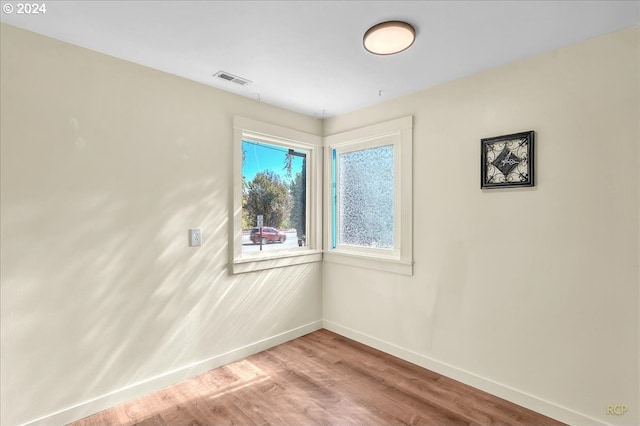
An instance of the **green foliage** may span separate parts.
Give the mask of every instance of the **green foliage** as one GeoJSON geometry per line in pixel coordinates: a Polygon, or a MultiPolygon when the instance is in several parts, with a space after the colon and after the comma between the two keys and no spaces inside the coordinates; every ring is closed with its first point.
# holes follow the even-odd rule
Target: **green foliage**
{"type": "Polygon", "coordinates": [[[283,228],[287,227],[291,209],[291,200],[289,194],[289,189],[286,184],[278,175],[271,171],[267,170],[256,174],[253,180],[247,183],[243,190],[243,228],[246,229],[256,226],[256,219],[257,215],[264,215],[264,226],[283,228]]]}
{"type": "Polygon", "coordinates": [[[305,233],[306,217],[306,178],[305,180],[306,173],[303,168],[303,171],[296,174],[295,178],[290,185],[290,189],[292,205],[289,222],[291,226],[297,230],[298,239],[305,233]]]}
{"type": "Polygon", "coordinates": [[[290,180],[291,177],[293,164],[293,159],[292,150],[288,150],[290,151],[285,155],[285,158],[283,170],[286,171],[287,176],[290,180]]]}

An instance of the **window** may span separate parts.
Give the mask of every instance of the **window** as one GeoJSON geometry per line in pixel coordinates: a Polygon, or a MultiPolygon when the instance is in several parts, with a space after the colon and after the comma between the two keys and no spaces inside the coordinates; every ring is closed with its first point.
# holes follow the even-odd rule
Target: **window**
{"type": "Polygon", "coordinates": [[[307,150],[295,149],[284,146],[265,143],[243,138],[242,143],[242,179],[242,228],[243,232],[242,253],[288,249],[306,246],[306,228],[307,216],[306,212],[307,174],[306,159],[309,154],[307,150]]]}
{"type": "Polygon", "coordinates": [[[337,148],[333,150],[333,163],[336,191],[332,208],[336,219],[332,225],[336,230],[332,239],[332,247],[339,245],[388,249],[394,249],[394,217],[398,215],[394,210],[398,205],[395,199],[398,195],[394,187],[394,165],[393,144],[340,152],[337,148]]]}
{"type": "Polygon", "coordinates": [[[412,183],[411,178],[412,116],[327,137],[324,143],[328,145],[325,178],[329,185],[325,209],[327,234],[325,260],[330,261],[408,274],[412,274],[412,210],[411,199],[412,183]]]}
{"type": "Polygon", "coordinates": [[[319,235],[320,215],[315,212],[319,209],[321,185],[319,159],[321,137],[240,117],[234,117],[234,217],[233,272],[238,273],[322,260],[319,235]]]}

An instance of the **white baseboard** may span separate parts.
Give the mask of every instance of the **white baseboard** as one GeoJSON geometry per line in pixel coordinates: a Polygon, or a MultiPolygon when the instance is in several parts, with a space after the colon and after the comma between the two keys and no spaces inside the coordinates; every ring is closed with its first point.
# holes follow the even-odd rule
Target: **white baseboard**
{"type": "Polygon", "coordinates": [[[212,357],[180,368],[95,398],[23,424],[21,426],[63,425],[109,408],[153,392],[160,390],[208,371],[302,336],[322,328],[322,321],[319,320],[288,331],[212,357]]]}
{"type": "Polygon", "coordinates": [[[475,374],[407,349],[328,320],[323,320],[323,328],[417,365],[468,385],[479,389],[506,400],[552,418],[571,425],[608,425],[601,421],[518,390],[475,374]]]}
{"type": "Polygon", "coordinates": [[[19,426],[32,426],[63,425],[147,394],[160,390],[208,371],[302,336],[322,328],[326,329],[379,350],[489,393],[542,414],[572,425],[607,425],[601,421],[502,384],[479,376],[475,374],[366,334],[327,320],[319,320],[279,334],[180,368],[112,392],[93,399],[25,423],[19,426]]]}

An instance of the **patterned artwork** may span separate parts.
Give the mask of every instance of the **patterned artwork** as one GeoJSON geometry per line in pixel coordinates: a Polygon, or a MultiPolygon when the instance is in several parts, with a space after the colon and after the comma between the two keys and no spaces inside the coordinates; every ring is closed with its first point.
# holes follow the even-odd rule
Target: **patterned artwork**
{"type": "Polygon", "coordinates": [[[525,186],[534,186],[533,165],[534,131],[520,133],[484,139],[481,140],[481,188],[491,188],[525,186]]]}

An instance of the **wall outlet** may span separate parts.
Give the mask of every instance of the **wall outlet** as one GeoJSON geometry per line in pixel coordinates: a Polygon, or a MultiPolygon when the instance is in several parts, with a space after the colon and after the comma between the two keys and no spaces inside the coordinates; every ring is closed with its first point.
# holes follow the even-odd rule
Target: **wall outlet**
{"type": "Polygon", "coordinates": [[[193,247],[200,246],[201,246],[202,242],[202,238],[201,229],[199,228],[193,228],[189,230],[189,246],[193,247]]]}

